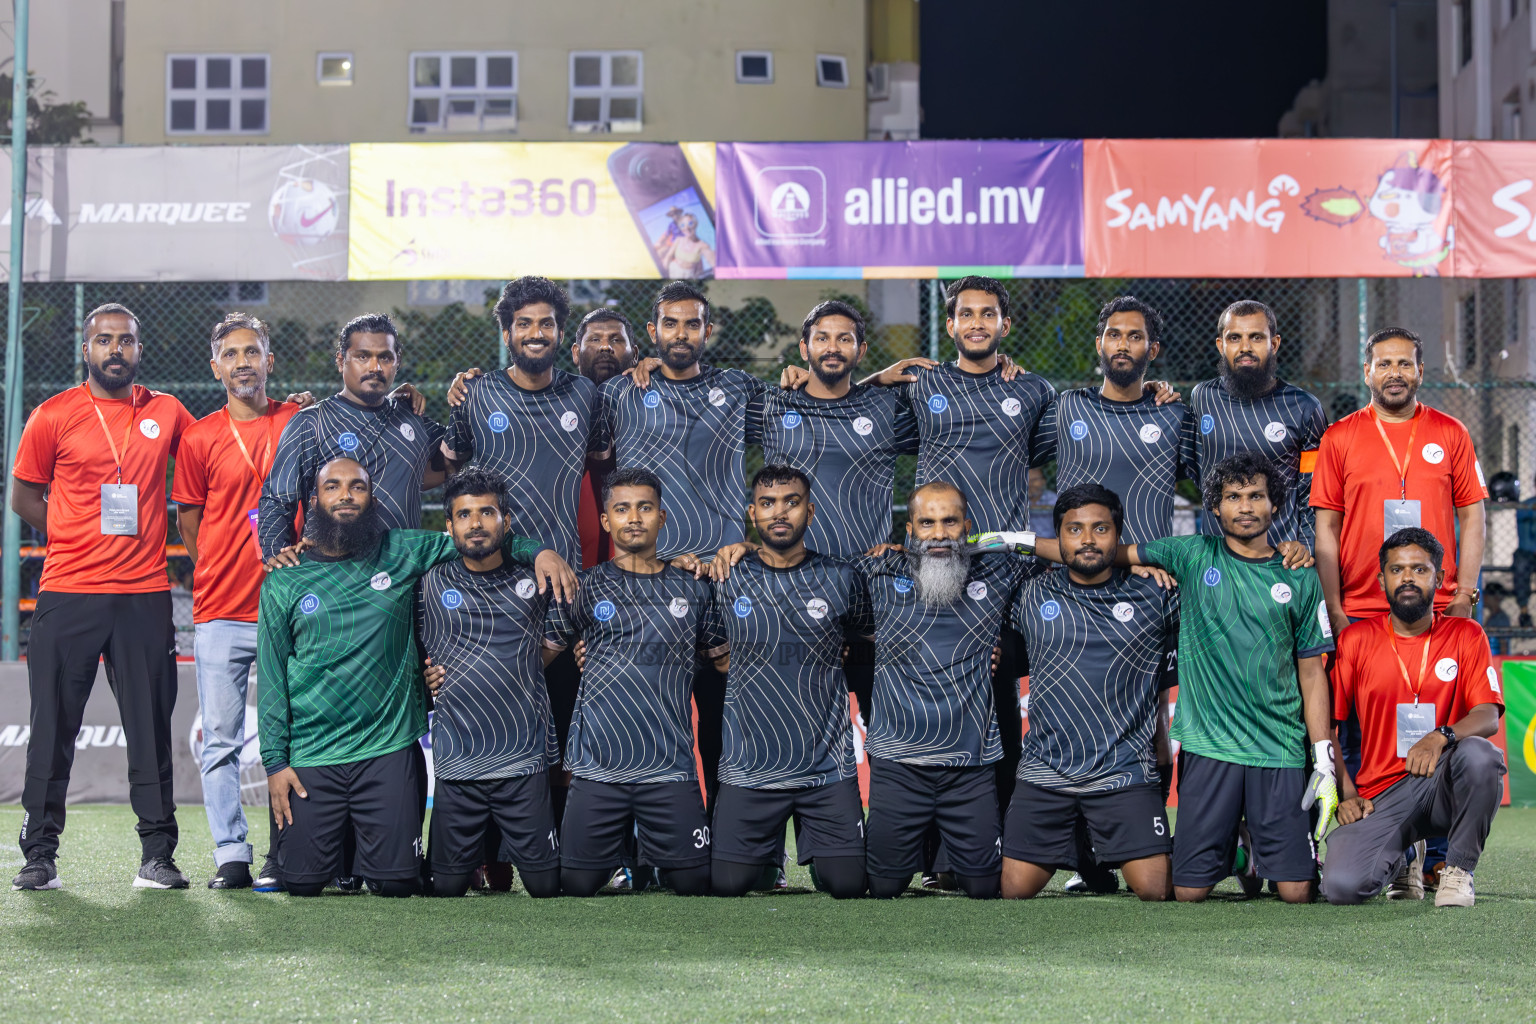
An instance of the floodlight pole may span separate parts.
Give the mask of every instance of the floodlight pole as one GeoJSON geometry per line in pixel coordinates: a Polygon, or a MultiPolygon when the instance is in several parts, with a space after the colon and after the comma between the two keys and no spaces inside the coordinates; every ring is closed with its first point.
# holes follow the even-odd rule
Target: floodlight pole
{"type": "Polygon", "coordinates": [[[8,308],[4,390],[6,472],[4,494],[3,528],[0,532],[0,632],[0,659],[13,662],[19,659],[20,539],[20,518],[12,509],[15,485],[13,472],[22,424],[22,289],[27,172],[28,58],[28,32],[29,0],[14,0],[14,47],[11,152],[11,186],[8,308]]]}

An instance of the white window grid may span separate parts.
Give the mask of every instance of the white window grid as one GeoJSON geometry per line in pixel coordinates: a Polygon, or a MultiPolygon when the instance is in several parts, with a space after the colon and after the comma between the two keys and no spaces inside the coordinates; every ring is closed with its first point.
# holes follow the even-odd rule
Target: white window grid
{"type": "Polygon", "coordinates": [[[166,58],[166,132],[170,135],[264,135],[270,132],[270,58],[269,54],[207,53],[172,53],[166,58]],[[191,62],[193,72],[189,80],[186,76],[186,62],[191,62]]]}
{"type": "Polygon", "coordinates": [[[476,133],[515,131],[517,124],[518,53],[514,51],[418,51],[409,55],[407,120],[411,130],[421,132],[476,133]]]}
{"type": "Polygon", "coordinates": [[[322,52],[317,54],[316,67],[316,76],[318,84],[325,86],[350,86],[354,79],[354,69],[353,54],[349,52],[322,52]],[[326,72],[326,63],[335,63],[340,66],[329,77],[326,72]]]}
{"type": "Polygon", "coordinates": [[[772,51],[757,51],[744,50],[736,52],[736,82],[744,84],[770,84],[774,81],[773,56],[772,51]],[[767,73],[759,75],[749,75],[746,71],[746,61],[753,58],[761,59],[765,64],[767,73]]]}
{"type": "Polygon", "coordinates": [[[818,86],[832,88],[849,88],[849,71],[847,58],[839,55],[816,54],[816,77],[818,86]]]}
{"type": "Polygon", "coordinates": [[[569,125],[574,132],[639,132],[643,123],[643,55],[641,51],[572,51],[569,57],[569,125]]]}

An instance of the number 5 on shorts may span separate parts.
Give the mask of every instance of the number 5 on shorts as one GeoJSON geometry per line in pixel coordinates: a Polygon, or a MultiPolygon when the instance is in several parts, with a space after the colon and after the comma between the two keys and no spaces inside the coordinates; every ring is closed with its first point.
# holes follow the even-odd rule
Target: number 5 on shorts
{"type": "Polygon", "coordinates": [[[1153,816],[1153,828],[1154,834],[1160,837],[1166,835],[1166,828],[1163,816],[1153,816]]]}

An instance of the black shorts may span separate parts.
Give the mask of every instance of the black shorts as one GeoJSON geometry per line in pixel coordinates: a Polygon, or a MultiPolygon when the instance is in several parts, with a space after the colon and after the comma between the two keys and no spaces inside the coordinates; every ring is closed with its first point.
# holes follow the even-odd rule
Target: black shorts
{"type": "Polygon", "coordinates": [[[1048,868],[1079,868],[1075,829],[1079,814],[1087,824],[1095,862],[1114,867],[1125,862],[1172,852],[1172,836],[1159,785],[1141,784],[1095,793],[1075,794],[1049,790],[1020,779],[1007,811],[1003,843],[1004,856],[1048,868]]]}
{"type": "Polygon", "coordinates": [[[805,865],[815,857],[865,857],[863,807],[856,777],[821,786],[786,789],[754,789],[722,784],[717,797],[713,820],[712,857],[717,860],[743,864],[774,864],[782,851],[786,823],[793,815],[798,862],[805,865]]]}
{"type": "Polygon", "coordinates": [[[869,875],[881,878],[906,878],[921,870],[924,835],[936,823],[951,871],[968,876],[986,876],[1001,871],[1001,843],[994,766],[948,767],[919,766],[871,757],[867,845],[867,867],[869,875]]]}
{"type": "Polygon", "coordinates": [[[1176,886],[1198,888],[1214,885],[1231,874],[1238,823],[1245,818],[1254,846],[1252,853],[1259,877],[1281,882],[1312,881],[1316,876],[1316,854],[1310,813],[1300,809],[1309,774],[1302,768],[1265,768],[1240,765],[1181,751],[1178,766],[1178,824],[1173,853],[1173,881],[1176,886]]]}
{"type": "Polygon", "coordinates": [[[467,873],[487,861],[487,832],[499,836],[499,852],[490,859],[514,864],[521,871],[536,871],[559,867],[559,846],[546,771],[510,778],[465,781],[437,780],[429,831],[428,861],[433,871],[449,874],[467,873]]]}
{"type": "Polygon", "coordinates": [[[627,840],[632,831],[638,833],[638,862],[664,869],[681,869],[707,865],[710,860],[710,831],[698,782],[620,784],[599,782],[577,777],[572,780],[561,829],[561,866],[579,869],[617,869],[628,852],[627,840]]]}
{"type": "Polygon", "coordinates": [[[278,848],[279,868],[285,881],[302,885],[328,881],[344,872],[342,849],[344,836],[349,830],[355,834],[356,852],[350,872],[376,881],[418,879],[422,858],[422,793],[425,776],[424,755],[418,742],[398,751],[345,765],[294,768],[307,793],[307,798],[291,797],[293,823],[284,828],[278,848]]]}

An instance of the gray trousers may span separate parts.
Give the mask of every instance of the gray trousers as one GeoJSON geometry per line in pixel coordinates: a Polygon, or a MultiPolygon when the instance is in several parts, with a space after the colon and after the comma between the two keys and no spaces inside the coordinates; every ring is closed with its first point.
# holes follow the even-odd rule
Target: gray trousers
{"type": "Polygon", "coordinates": [[[1400,873],[1405,864],[1404,848],[1427,836],[1448,836],[1447,865],[1474,871],[1502,797],[1502,779],[1506,770],[1502,753],[1487,739],[1472,737],[1460,741],[1449,755],[1443,756],[1431,777],[1407,776],[1374,798],[1371,815],[1334,830],[1328,837],[1322,877],[1322,893],[1331,904],[1357,904],[1376,895],[1400,873]]]}

